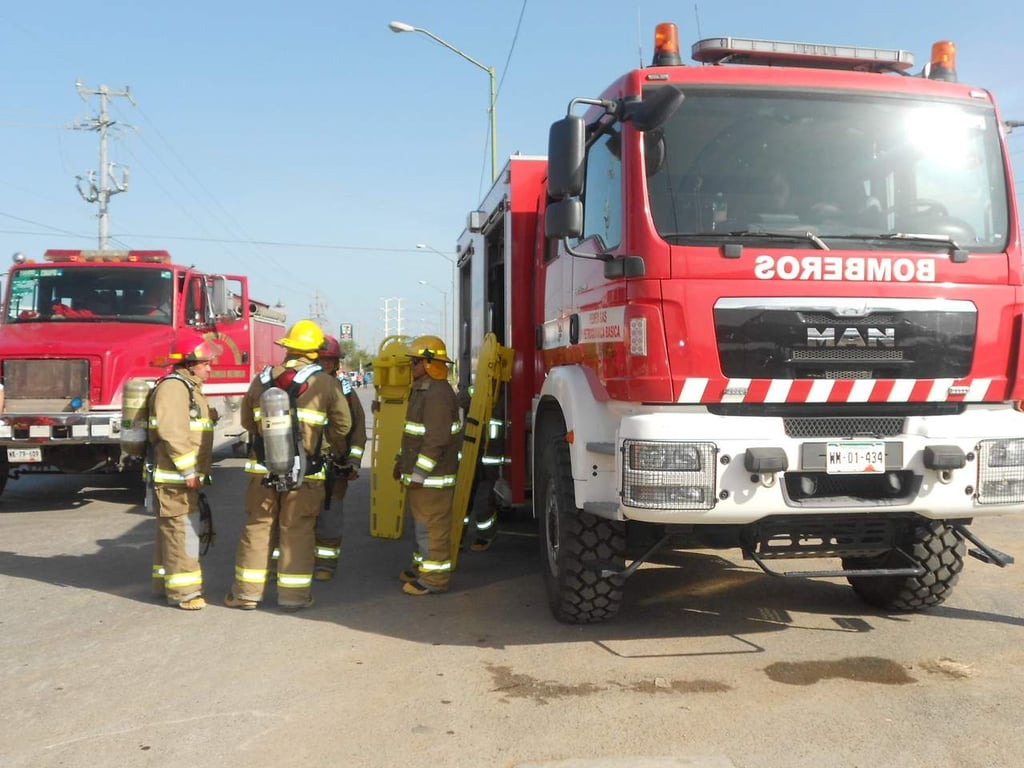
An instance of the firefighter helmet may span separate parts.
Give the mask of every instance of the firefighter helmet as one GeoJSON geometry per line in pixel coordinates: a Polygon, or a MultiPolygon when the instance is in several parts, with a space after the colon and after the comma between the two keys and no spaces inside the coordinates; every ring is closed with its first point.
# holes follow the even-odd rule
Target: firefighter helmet
{"type": "Polygon", "coordinates": [[[445,344],[439,337],[430,335],[425,335],[413,339],[409,344],[409,357],[422,358],[428,362],[439,361],[445,363],[453,362],[448,358],[445,344]]]}
{"type": "Polygon", "coordinates": [[[329,335],[325,335],[323,343],[319,350],[319,359],[324,359],[339,360],[343,358],[344,354],[341,349],[340,343],[336,337],[329,335]]]}
{"type": "Polygon", "coordinates": [[[433,379],[442,380],[447,378],[448,372],[446,365],[453,362],[448,358],[445,344],[438,336],[427,335],[414,338],[409,344],[408,357],[424,359],[427,373],[433,379]]]}
{"type": "Polygon", "coordinates": [[[297,322],[291,326],[286,336],[274,342],[278,345],[290,350],[315,355],[324,343],[324,334],[317,324],[313,320],[304,319],[297,322]]]}
{"type": "Polygon", "coordinates": [[[216,359],[222,352],[222,347],[195,330],[187,329],[179,334],[172,347],[170,359],[175,365],[186,365],[199,362],[210,362],[216,359]]]}

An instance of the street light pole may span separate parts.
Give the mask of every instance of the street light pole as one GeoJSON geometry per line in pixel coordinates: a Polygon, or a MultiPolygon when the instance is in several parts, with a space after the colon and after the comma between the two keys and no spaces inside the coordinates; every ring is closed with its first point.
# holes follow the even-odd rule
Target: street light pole
{"type": "Polygon", "coordinates": [[[497,160],[497,138],[496,105],[497,86],[495,68],[483,64],[456,47],[428,30],[398,21],[391,21],[388,26],[394,33],[411,32],[419,32],[488,73],[490,84],[490,98],[489,107],[490,129],[491,159],[492,183],[498,179],[497,160]]]}
{"type": "Polygon", "coordinates": [[[418,283],[434,290],[442,294],[443,298],[442,311],[442,327],[447,329],[448,325],[448,296],[447,292],[433,285],[425,280],[419,280],[418,283]]]}
{"type": "Polygon", "coordinates": [[[452,309],[451,338],[448,340],[452,348],[453,355],[453,359],[457,360],[459,341],[457,337],[458,311],[458,306],[456,290],[456,276],[457,264],[455,259],[443,252],[426,243],[417,243],[415,248],[423,250],[428,250],[433,252],[445,259],[451,264],[451,285],[452,309]]]}

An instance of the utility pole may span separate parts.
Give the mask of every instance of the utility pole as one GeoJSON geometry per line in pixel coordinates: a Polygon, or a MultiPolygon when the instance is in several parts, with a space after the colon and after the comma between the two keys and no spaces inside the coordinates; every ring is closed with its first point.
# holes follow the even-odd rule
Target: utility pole
{"type": "Polygon", "coordinates": [[[394,335],[402,335],[402,298],[385,298],[383,310],[384,314],[384,338],[394,335]],[[395,329],[392,334],[392,324],[395,329]]]}
{"type": "Polygon", "coordinates": [[[326,302],[320,298],[318,289],[315,289],[310,307],[310,317],[319,325],[321,329],[327,328],[326,306],[326,302]]]}
{"type": "Polygon", "coordinates": [[[100,110],[98,116],[73,124],[72,128],[78,130],[93,130],[99,134],[100,142],[99,170],[88,172],[88,191],[83,190],[83,176],[77,176],[77,188],[83,199],[89,203],[99,202],[99,225],[98,248],[104,251],[108,246],[109,220],[108,205],[110,197],[118,193],[126,191],[128,183],[128,167],[122,168],[121,181],[117,180],[114,175],[115,163],[107,163],[107,135],[109,130],[116,125],[116,121],[110,120],[107,109],[109,99],[113,97],[125,97],[134,107],[135,103],[127,85],[123,91],[111,91],[104,84],[95,90],[86,88],[80,81],[76,81],[76,88],[81,98],[88,103],[90,97],[98,95],[100,99],[100,110]]]}

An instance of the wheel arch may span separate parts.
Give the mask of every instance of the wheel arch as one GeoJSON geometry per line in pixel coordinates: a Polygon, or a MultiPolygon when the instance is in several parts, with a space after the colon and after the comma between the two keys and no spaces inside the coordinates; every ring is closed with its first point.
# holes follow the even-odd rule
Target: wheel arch
{"type": "Polygon", "coordinates": [[[545,445],[552,437],[562,433],[571,434],[569,442],[570,461],[577,505],[581,508],[588,502],[600,503],[605,509],[600,516],[607,516],[607,504],[614,504],[617,510],[619,498],[617,479],[619,454],[614,450],[618,437],[619,414],[610,407],[611,400],[591,369],[576,365],[558,367],[551,370],[546,378],[534,410],[533,439],[534,478],[545,445]]]}

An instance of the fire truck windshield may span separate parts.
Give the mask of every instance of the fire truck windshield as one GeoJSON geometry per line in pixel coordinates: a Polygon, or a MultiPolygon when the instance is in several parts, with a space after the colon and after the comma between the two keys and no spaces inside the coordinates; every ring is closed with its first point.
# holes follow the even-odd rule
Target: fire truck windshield
{"type": "MultiPolygon", "coordinates": [[[[759,233],[809,233],[827,242],[829,236],[860,240],[858,247],[890,247],[892,242],[870,236],[909,233],[949,239],[972,251],[995,251],[1005,248],[1008,240],[1007,184],[996,116],[990,105],[875,95],[753,90],[726,90],[689,87],[684,102],[667,123],[643,136],[647,145],[649,202],[657,231],[670,242],[689,242],[730,235],[755,236],[759,233]]],[[[806,238],[804,247],[817,247],[806,238]]]]}
{"type": "Polygon", "coordinates": [[[15,270],[12,276],[6,321],[15,323],[30,322],[121,322],[170,324],[172,317],[172,270],[136,267],[47,265],[43,266],[28,266],[15,270]]]}

